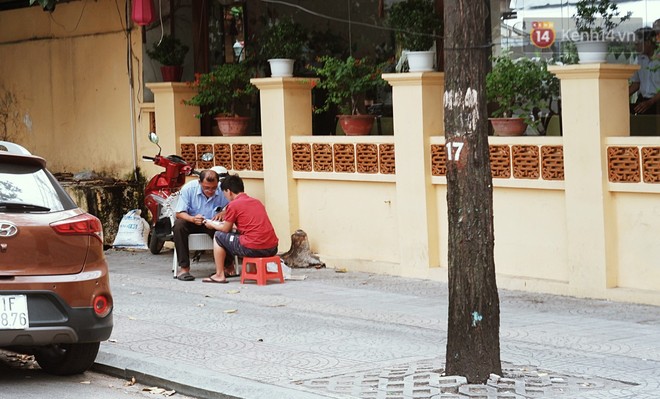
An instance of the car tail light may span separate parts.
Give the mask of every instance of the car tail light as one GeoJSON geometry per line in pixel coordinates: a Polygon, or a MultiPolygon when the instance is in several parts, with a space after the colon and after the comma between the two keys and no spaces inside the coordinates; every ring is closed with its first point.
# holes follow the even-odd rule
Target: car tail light
{"type": "Polygon", "coordinates": [[[95,314],[99,317],[105,317],[110,313],[111,307],[108,300],[106,296],[102,295],[94,297],[93,303],[93,307],[95,314]]]}
{"type": "Polygon", "coordinates": [[[99,239],[102,244],[103,242],[103,232],[102,225],[99,219],[92,215],[87,213],[49,224],[58,234],[69,235],[89,235],[99,239]]]}

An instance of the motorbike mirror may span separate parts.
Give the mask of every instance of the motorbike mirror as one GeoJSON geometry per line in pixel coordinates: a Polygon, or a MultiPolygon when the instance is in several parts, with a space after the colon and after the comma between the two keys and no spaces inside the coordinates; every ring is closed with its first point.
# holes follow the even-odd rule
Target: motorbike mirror
{"type": "Polygon", "coordinates": [[[161,146],[157,143],[159,143],[159,139],[157,134],[154,132],[150,132],[148,135],[149,140],[154,144],[155,144],[158,146],[159,150],[158,154],[160,157],[160,154],[162,150],[161,146]]]}
{"type": "Polygon", "coordinates": [[[213,153],[208,152],[201,154],[201,159],[206,162],[212,161],[214,157],[213,153]]]}

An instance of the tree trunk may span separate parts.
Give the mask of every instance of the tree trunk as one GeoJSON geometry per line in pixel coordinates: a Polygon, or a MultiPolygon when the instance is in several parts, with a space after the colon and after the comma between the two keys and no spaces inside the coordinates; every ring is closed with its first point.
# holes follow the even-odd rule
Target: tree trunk
{"type": "Polygon", "coordinates": [[[311,251],[307,235],[303,230],[298,229],[291,236],[291,248],[286,252],[279,256],[286,265],[292,268],[307,268],[311,267],[322,268],[326,265],[315,255],[311,251]]]}
{"type": "Polygon", "coordinates": [[[448,253],[449,301],[446,364],[446,375],[464,375],[470,383],[485,383],[490,373],[501,374],[499,335],[499,301],[495,275],[492,182],[489,159],[487,114],[485,92],[485,80],[491,48],[487,36],[488,5],[486,1],[464,0],[445,0],[445,78],[444,117],[447,160],[447,197],[449,234],[448,253]]]}

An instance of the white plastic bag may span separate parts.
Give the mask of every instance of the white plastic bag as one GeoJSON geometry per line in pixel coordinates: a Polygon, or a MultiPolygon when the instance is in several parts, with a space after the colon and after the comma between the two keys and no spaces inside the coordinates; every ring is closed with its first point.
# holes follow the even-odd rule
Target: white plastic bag
{"type": "Polygon", "coordinates": [[[281,263],[283,274],[284,279],[287,280],[291,279],[291,273],[292,269],[283,262],[281,262],[281,263]]]}
{"type": "MultiPolygon", "coordinates": [[[[288,266],[282,261],[281,260],[281,264],[284,280],[289,279],[291,276],[291,268],[288,266]]],[[[268,262],[266,266],[267,273],[268,272],[276,272],[278,271],[278,267],[276,263],[274,262],[268,262]]]]}
{"type": "Polygon", "coordinates": [[[145,219],[141,217],[141,210],[135,209],[130,211],[122,217],[117,234],[113,243],[113,247],[119,248],[148,249],[146,242],[146,237],[148,237],[149,225],[145,219]]]}

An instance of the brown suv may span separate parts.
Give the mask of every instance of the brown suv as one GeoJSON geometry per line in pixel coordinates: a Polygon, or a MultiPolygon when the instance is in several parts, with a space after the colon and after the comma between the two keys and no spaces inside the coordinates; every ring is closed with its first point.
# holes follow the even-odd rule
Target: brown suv
{"type": "Polygon", "coordinates": [[[45,159],[30,154],[24,147],[8,142],[0,141],[0,348],[34,355],[41,368],[52,374],[65,375],[84,372],[94,363],[101,341],[109,339],[113,325],[112,314],[113,302],[109,284],[108,269],[103,250],[103,231],[99,219],[81,210],[47,169],[45,159]]]}

